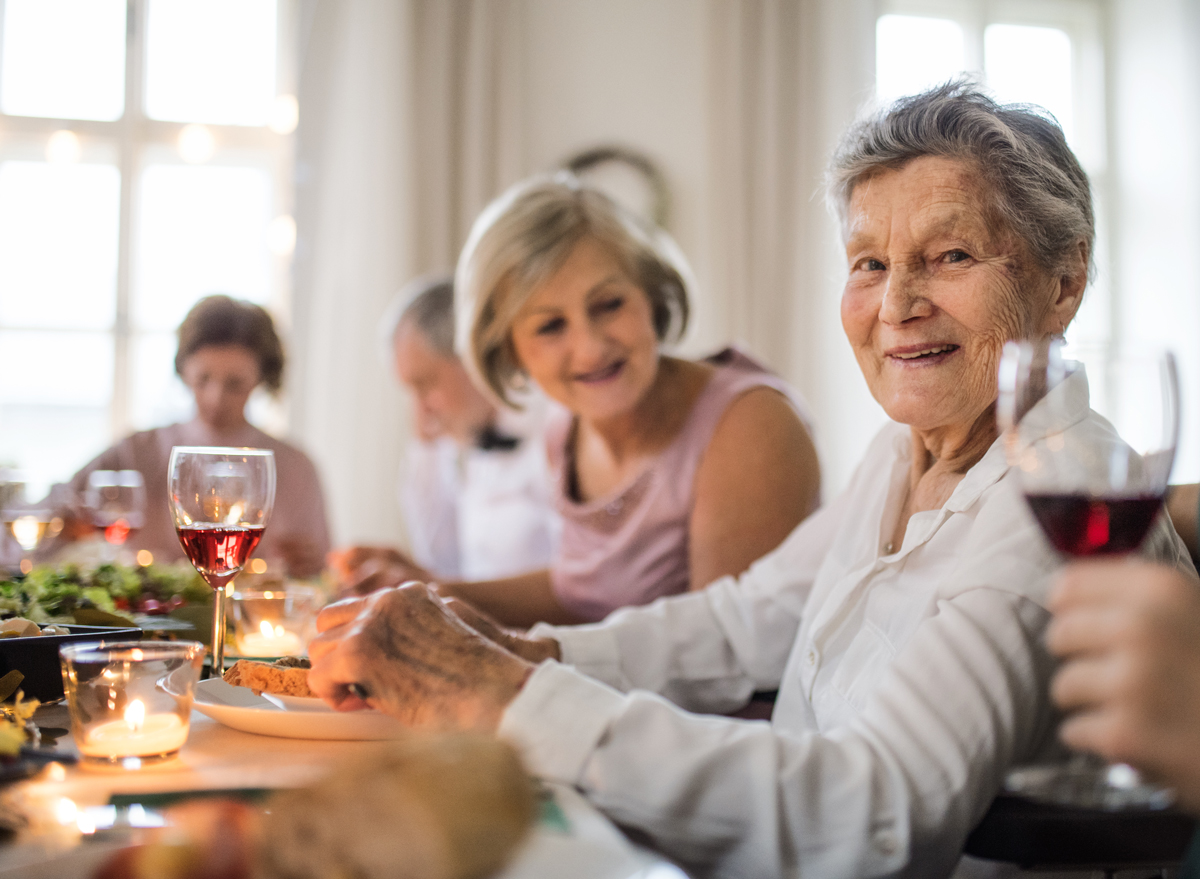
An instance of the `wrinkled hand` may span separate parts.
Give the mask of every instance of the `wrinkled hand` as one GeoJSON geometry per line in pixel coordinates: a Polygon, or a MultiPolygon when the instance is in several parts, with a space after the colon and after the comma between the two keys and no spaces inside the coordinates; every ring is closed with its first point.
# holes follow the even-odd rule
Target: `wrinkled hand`
{"type": "Polygon", "coordinates": [[[533,665],[466,624],[426,585],[412,582],[359,598],[348,599],[326,607],[317,618],[318,636],[308,647],[312,663],[308,684],[315,693],[341,711],[372,706],[415,728],[464,729],[494,733],[502,713],[532,672],[533,665]]]}
{"type": "Polygon", "coordinates": [[[506,627],[462,600],[455,598],[443,599],[447,607],[469,626],[507,650],[535,664],[539,663],[547,659],[561,660],[561,649],[558,641],[548,638],[532,638],[520,630],[506,627]]]}
{"type": "Polygon", "coordinates": [[[1055,615],[1046,639],[1051,650],[1067,660],[1053,681],[1052,695],[1061,708],[1075,713],[1062,725],[1061,736],[1070,747],[1097,753],[1109,760],[1130,763],[1151,777],[1175,787],[1181,804],[1194,811],[1200,810],[1200,584],[1170,569],[1137,561],[1126,560],[1072,564],[1061,576],[1049,604],[1055,615]]]}
{"type": "Polygon", "coordinates": [[[346,549],[330,551],[326,562],[336,575],[338,595],[343,597],[369,594],[380,589],[396,586],[411,579],[426,582],[435,579],[432,574],[418,565],[409,557],[393,547],[371,546],[353,546],[346,549]]]}

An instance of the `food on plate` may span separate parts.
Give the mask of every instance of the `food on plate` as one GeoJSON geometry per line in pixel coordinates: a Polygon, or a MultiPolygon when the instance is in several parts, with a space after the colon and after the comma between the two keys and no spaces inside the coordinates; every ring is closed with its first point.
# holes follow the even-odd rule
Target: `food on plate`
{"type": "Polygon", "coordinates": [[[309,787],[277,793],[259,808],[228,800],[206,799],[167,809],[168,827],[147,833],[143,844],[118,851],[95,875],[95,879],[319,879],[338,876],[360,879],[477,879],[497,873],[510,859],[532,825],[536,804],[535,790],[512,747],[492,737],[467,734],[433,735],[413,734],[336,768],[327,778],[309,787]]]}
{"type": "Polygon", "coordinates": [[[310,661],[302,657],[283,657],[273,662],[266,662],[242,659],[238,661],[224,673],[224,680],[231,685],[247,687],[257,694],[265,692],[270,694],[312,698],[316,696],[308,687],[307,678],[310,661]]]}
{"type": "Polygon", "coordinates": [[[26,637],[41,634],[41,629],[37,623],[20,617],[16,617],[0,621],[0,638],[11,637],[26,637]]]}

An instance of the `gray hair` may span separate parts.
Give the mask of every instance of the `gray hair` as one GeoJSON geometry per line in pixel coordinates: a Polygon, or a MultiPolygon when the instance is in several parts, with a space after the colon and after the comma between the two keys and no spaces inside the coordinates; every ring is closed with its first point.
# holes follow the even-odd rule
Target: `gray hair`
{"type": "Polygon", "coordinates": [[[516,406],[508,394],[526,381],[512,345],[511,330],[515,319],[535,288],[554,274],[565,263],[577,243],[587,237],[600,243],[650,299],[654,329],[660,341],[681,336],[688,323],[691,271],[677,245],[665,232],[635,216],[598,190],[585,186],[572,174],[563,171],[553,175],[540,175],[515,185],[492,202],[476,220],[459,260],[455,281],[459,353],[476,383],[507,405],[516,406]]]}
{"type": "Polygon", "coordinates": [[[1061,274],[1074,262],[1081,242],[1087,246],[1087,270],[1091,275],[1095,222],[1088,177],[1066,142],[1060,125],[1045,111],[1033,105],[996,103],[968,78],[959,78],[914,96],[902,98],[854,124],[843,137],[832,158],[827,178],[827,199],[844,228],[855,186],[884,169],[898,169],[917,157],[934,156],[961,160],[972,164],[992,193],[992,209],[1005,228],[1024,242],[1037,266],[1048,273],[1061,274]]]}
{"type": "Polygon", "coordinates": [[[394,349],[396,337],[402,325],[409,323],[416,327],[436,352],[445,357],[452,358],[456,356],[454,341],[455,335],[453,281],[450,275],[441,274],[422,277],[410,282],[397,293],[384,315],[380,325],[381,337],[388,351],[394,349]]]}

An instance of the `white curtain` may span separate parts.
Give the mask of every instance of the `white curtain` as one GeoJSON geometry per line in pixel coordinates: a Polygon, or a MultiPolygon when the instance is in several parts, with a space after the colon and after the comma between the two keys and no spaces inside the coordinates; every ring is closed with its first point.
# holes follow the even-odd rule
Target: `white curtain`
{"type": "Polygon", "coordinates": [[[839,136],[871,94],[874,72],[873,31],[877,5],[869,0],[709,0],[709,148],[711,152],[709,237],[714,309],[728,338],[744,343],[798,386],[813,405],[827,486],[843,485],[884,416],[869,394],[840,327],[839,298],[845,274],[838,237],[825,206],[821,185],[826,161],[839,136]]]}
{"type": "Polygon", "coordinates": [[[297,168],[297,242],[293,320],[294,370],[290,380],[292,433],[300,438],[321,469],[337,540],[395,542],[403,536],[394,490],[408,424],[399,390],[391,377],[377,329],[380,317],[394,293],[411,278],[426,272],[450,269],[472,218],[496,192],[519,177],[520,129],[516,52],[506,47],[521,19],[505,0],[320,0],[306,7],[306,28],[302,43],[297,168]]]}

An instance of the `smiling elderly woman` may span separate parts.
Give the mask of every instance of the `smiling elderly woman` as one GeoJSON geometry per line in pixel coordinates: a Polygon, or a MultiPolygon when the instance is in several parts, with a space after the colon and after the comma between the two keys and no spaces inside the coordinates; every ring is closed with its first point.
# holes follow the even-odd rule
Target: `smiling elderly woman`
{"type": "MultiPolygon", "coordinates": [[[[1046,584],[1060,561],[1041,537],[1005,462],[993,417],[998,357],[1006,339],[1059,334],[1073,318],[1086,286],[1094,232],[1087,179],[1053,120],[1025,107],[999,106],[966,84],[953,83],[898,103],[850,130],[833,161],[830,191],[842,226],[849,272],[842,304],[843,325],[874,396],[894,420],[876,436],[846,491],[739,578],[722,578],[706,590],[619,612],[598,625],[534,628],[527,637],[498,631],[463,609],[461,618],[422,585],[412,585],[325,610],[313,648],[312,688],[342,709],[368,702],[415,725],[493,728],[522,745],[533,772],[579,787],[605,813],[698,873],[747,876],[940,876],[954,872],[966,834],[987,808],[1009,766],[1049,755],[1055,747],[1047,686],[1052,664],[1042,644],[1046,584]],[[757,690],[779,688],[771,724],[689,715],[686,710],[728,711],[757,690]]],[[[1167,521],[1159,520],[1143,549],[1147,555],[1183,568],[1183,548],[1167,521]]],[[[1086,379],[1078,372],[1079,421],[1050,428],[1102,433],[1086,404],[1086,379]]]]}

